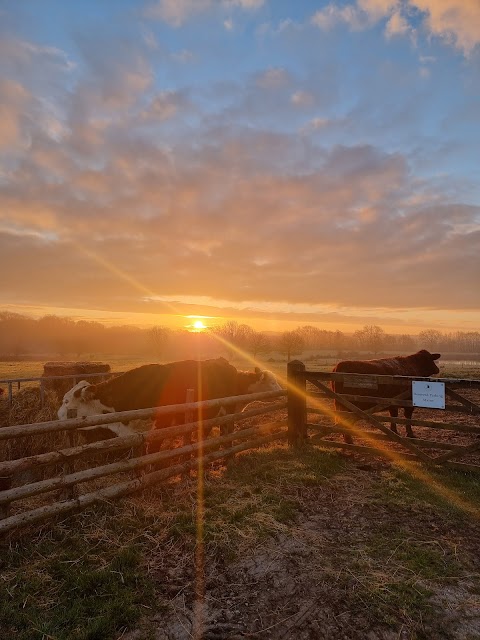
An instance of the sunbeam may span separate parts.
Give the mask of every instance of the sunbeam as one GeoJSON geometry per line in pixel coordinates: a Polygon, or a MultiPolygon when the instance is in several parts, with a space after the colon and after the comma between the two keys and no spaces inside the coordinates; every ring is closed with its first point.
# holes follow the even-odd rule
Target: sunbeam
{"type": "MultiPolygon", "coordinates": [[[[78,242],[71,241],[71,243],[78,251],[86,256],[91,260],[102,266],[109,272],[116,276],[121,280],[128,283],[137,291],[141,293],[144,297],[151,298],[158,297],[158,294],[145,286],[135,278],[118,267],[102,255],[89,249],[88,249],[78,242]]],[[[171,303],[167,301],[162,302],[176,315],[181,315],[181,311],[171,303]]]]}
{"type": "MultiPolygon", "coordinates": [[[[458,508],[478,518],[480,517],[480,509],[451,489],[432,477],[427,470],[420,468],[418,463],[407,460],[399,453],[393,450],[371,436],[368,431],[363,430],[354,423],[343,416],[339,416],[335,411],[317,398],[313,398],[307,393],[303,393],[295,386],[291,385],[286,377],[276,374],[277,378],[285,388],[309,400],[312,407],[320,410],[333,421],[348,429],[352,434],[364,440],[371,446],[381,453],[416,479],[421,481],[432,491],[458,508]]],[[[224,345],[243,358],[255,365],[264,368],[264,363],[220,336],[211,334],[224,345]]]]}

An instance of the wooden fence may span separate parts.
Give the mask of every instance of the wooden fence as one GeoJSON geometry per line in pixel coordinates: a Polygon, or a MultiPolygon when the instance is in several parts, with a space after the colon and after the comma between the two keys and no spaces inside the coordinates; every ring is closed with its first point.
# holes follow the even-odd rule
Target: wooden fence
{"type": "Polygon", "coordinates": [[[237,453],[272,441],[286,439],[293,446],[302,445],[308,436],[310,443],[326,447],[397,459],[418,460],[435,467],[446,466],[465,471],[480,471],[480,405],[480,380],[368,375],[307,371],[303,363],[294,360],[288,364],[288,390],[196,402],[174,405],[65,420],[12,426],[0,429],[0,446],[41,438],[64,437],[62,446],[55,446],[34,455],[12,456],[0,463],[0,534],[59,515],[64,515],[100,502],[125,496],[196,468],[200,459],[205,464],[232,457],[237,453]],[[444,409],[435,410],[435,419],[431,418],[432,409],[416,409],[411,421],[397,416],[393,420],[395,425],[418,427],[416,439],[407,438],[392,431],[387,424],[393,419],[380,413],[391,406],[412,407],[411,388],[413,381],[444,382],[447,401],[444,409]],[[215,426],[220,426],[288,408],[287,430],[283,421],[253,426],[203,439],[203,433],[215,426]],[[185,424],[158,430],[141,431],[126,430],[122,423],[184,413],[185,424]],[[257,400],[274,402],[236,414],[206,420],[201,420],[202,410],[257,400]],[[119,435],[110,439],[80,444],[77,437],[86,430],[101,427],[119,435]],[[146,454],[147,445],[173,438],[178,440],[158,452],[146,454]],[[334,379],[344,381],[343,393],[335,393],[329,386],[334,379]],[[384,386],[398,387],[398,394],[381,396],[384,386]],[[360,400],[375,405],[363,411],[356,405],[360,400]],[[345,434],[355,437],[355,445],[339,440],[345,434]],[[456,419],[444,419],[448,415],[457,415],[456,419]],[[197,434],[197,440],[192,443],[192,434],[197,434]],[[361,422],[353,424],[352,417],[361,422]],[[452,437],[442,438],[447,432],[452,437]]]}
{"type": "Polygon", "coordinates": [[[45,389],[49,382],[56,380],[70,380],[72,383],[72,388],[78,381],[90,378],[100,378],[101,381],[113,377],[120,375],[125,372],[102,372],[100,373],[79,373],[63,376],[49,376],[18,378],[10,378],[0,379],[0,389],[6,387],[9,407],[12,407],[14,390],[19,391],[22,385],[32,386],[32,382],[35,387],[38,383],[40,389],[41,405],[43,408],[45,396],[45,389]]]}
{"type": "Polygon", "coordinates": [[[59,515],[83,509],[98,502],[109,500],[130,494],[174,476],[187,473],[196,467],[200,458],[204,464],[231,457],[237,453],[276,440],[287,439],[286,424],[278,422],[246,428],[218,436],[203,438],[203,432],[210,428],[240,422],[252,417],[286,408],[285,390],[247,395],[87,417],[11,426],[0,429],[0,444],[61,434],[69,434],[68,447],[0,462],[0,534],[59,515]],[[85,429],[122,422],[151,419],[161,416],[181,413],[185,415],[186,423],[177,426],[143,432],[133,432],[129,435],[84,444],[76,444],[74,436],[85,429]],[[265,403],[261,407],[207,420],[201,418],[203,410],[228,406],[243,402],[270,401],[278,399],[282,401],[265,403]],[[170,447],[155,453],[146,453],[146,445],[180,437],[184,438],[182,447],[171,443],[170,447]],[[191,442],[192,433],[197,433],[197,442],[191,442]]]}
{"type": "Polygon", "coordinates": [[[301,445],[308,436],[310,443],[325,447],[396,458],[419,460],[429,465],[450,467],[466,471],[480,471],[480,392],[480,380],[395,376],[307,371],[304,364],[299,361],[291,361],[287,367],[288,389],[288,440],[291,445],[301,445]],[[443,409],[419,408],[412,402],[412,385],[414,381],[433,383],[444,382],[446,403],[443,409]],[[422,437],[407,438],[394,432],[383,423],[421,427],[422,437]],[[398,407],[416,407],[412,419],[377,415],[391,406],[398,407]],[[343,381],[343,393],[335,393],[330,385],[331,381],[343,381]],[[338,441],[338,435],[347,435],[363,444],[354,444],[338,441]],[[385,396],[381,392],[387,385],[390,389],[398,386],[398,394],[385,396]],[[309,421],[309,415],[323,416],[328,419],[316,423],[309,421]],[[370,409],[362,410],[355,404],[361,401],[373,404],[370,409]],[[456,414],[456,418],[445,420],[445,414],[456,414]],[[463,458],[465,462],[451,462],[463,458]],[[435,420],[431,420],[431,411],[435,416],[435,420]],[[444,437],[445,432],[449,432],[449,438],[444,437]],[[465,391],[471,396],[466,398],[465,391]],[[422,436],[426,431],[427,439],[422,436]]]}

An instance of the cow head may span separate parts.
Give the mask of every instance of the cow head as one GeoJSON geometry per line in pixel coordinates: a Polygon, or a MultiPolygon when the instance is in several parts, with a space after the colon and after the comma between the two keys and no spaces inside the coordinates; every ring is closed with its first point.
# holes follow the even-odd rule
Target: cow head
{"type": "Polygon", "coordinates": [[[441,357],[441,354],[437,353],[431,353],[424,349],[419,351],[417,355],[421,357],[422,363],[422,369],[423,367],[422,375],[426,377],[438,374],[440,371],[435,361],[441,357]]]}
{"type": "Polygon", "coordinates": [[[76,412],[75,417],[85,417],[114,412],[114,408],[105,406],[96,396],[95,387],[84,380],[78,383],[64,395],[62,404],[57,413],[59,419],[64,420],[71,416],[68,412],[76,412]]]}
{"type": "Polygon", "coordinates": [[[281,391],[282,389],[273,373],[267,370],[262,370],[255,366],[255,375],[251,383],[248,388],[247,393],[257,393],[271,391],[281,391]]]}

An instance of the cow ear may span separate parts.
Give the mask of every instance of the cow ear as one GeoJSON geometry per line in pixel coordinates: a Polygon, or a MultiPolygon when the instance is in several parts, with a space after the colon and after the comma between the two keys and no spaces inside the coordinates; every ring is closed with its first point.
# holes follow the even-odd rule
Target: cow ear
{"type": "Polygon", "coordinates": [[[81,392],[82,396],[82,397],[85,401],[89,401],[95,398],[95,389],[90,385],[88,386],[83,388],[81,392]]]}
{"type": "Polygon", "coordinates": [[[440,358],[441,356],[441,354],[439,353],[435,353],[431,355],[432,360],[436,360],[440,358]]]}
{"type": "Polygon", "coordinates": [[[256,374],[260,374],[261,373],[261,369],[259,367],[255,367],[255,372],[256,374]]]}
{"type": "Polygon", "coordinates": [[[73,395],[75,396],[73,397],[78,399],[81,395],[83,390],[83,387],[76,390],[75,391],[73,395]]]}

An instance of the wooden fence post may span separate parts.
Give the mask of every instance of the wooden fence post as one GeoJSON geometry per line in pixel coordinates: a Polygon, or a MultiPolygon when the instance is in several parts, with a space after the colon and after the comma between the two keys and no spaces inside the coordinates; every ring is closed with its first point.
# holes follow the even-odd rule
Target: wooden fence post
{"type": "MultiPolygon", "coordinates": [[[[195,393],[194,389],[186,389],[186,398],[185,400],[186,404],[195,402],[195,393]]],[[[189,410],[185,412],[185,419],[184,417],[185,424],[192,422],[194,422],[195,418],[193,410],[189,410]]],[[[183,446],[187,446],[192,444],[192,432],[190,431],[183,435],[183,446]]],[[[187,469],[182,475],[182,479],[188,479],[191,474],[191,469],[187,469]]],[[[182,457],[182,462],[187,461],[191,456],[188,454],[182,457]]]]}
{"type": "Polygon", "coordinates": [[[305,365],[300,361],[294,360],[287,363],[287,398],[288,420],[288,441],[290,446],[300,446],[306,438],[306,380],[302,374],[305,372],[305,365]]]}
{"type": "MultiPolygon", "coordinates": [[[[12,488],[13,480],[13,475],[7,476],[0,476],[0,491],[8,490],[12,488]]],[[[10,502],[5,504],[0,505],[0,520],[9,516],[10,512],[10,502]]]]}
{"type": "MultiPolygon", "coordinates": [[[[59,492],[59,499],[62,501],[66,501],[77,497],[78,493],[78,489],[74,484],[71,487],[67,487],[59,492]]],[[[75,472],[75,460],[73,459],[65,462],[63,466],[63,475],[68,475],[75,472]]],[[[68,439],[70,447],[73,447],[77,444],[78,434],[77,430],[68,431],[68,439]]],[[[67,409],[67,419],[72,419],[77,417],[77,409],[67,409]]]]}

